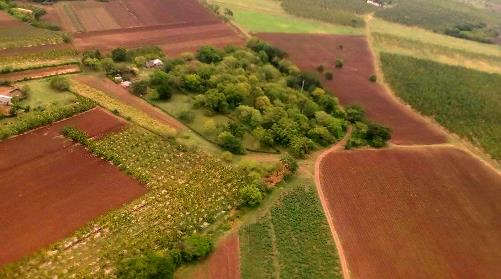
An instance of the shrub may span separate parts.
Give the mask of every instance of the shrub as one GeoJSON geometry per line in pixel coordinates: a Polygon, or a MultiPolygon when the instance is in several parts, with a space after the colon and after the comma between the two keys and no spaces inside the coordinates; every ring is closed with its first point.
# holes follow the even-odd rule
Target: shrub
{"type": "Polygon", "coordinates": [[[344,61],[341,59],[336,59],[335,63],[335,67],[338,68],[342,68],[344,65],[344,61]]]}
{"type": "Polygon", "coordinates": [[[211,238],[207,236],[203,235],[191,235],[184,241],[183,245],[182,256],[185,262],[191,262],[205,257],[214,249],[214,244],[211,238]]]}
{"type": "Polygon", "coordinates": [[[88,134],[74,127],[66,126],[65,127],[61,129],[61,134],[70,139],[83,145],[87,145],[88,143],[89,138],[88,134]]]}
{"type": "Polygon", "coordinates": [[[221,159],[226,162],[231,162],[233,159],[233,155],[232,153],[228,151],[223,151],[221,155],[221,159]]]}
{"type": "Polygon", "coordinates": [[[244,154],[245,150],[242,143],[242,139],[239,138],[232,134],[231,132],[227,131],[222,131],[218,136],[218,141],[222,148],[231,152],[235,154],[244,154]]]}
{"type": "Polygon", "coordinates": [[[92,70],[98,70],[100,66],[100,60],[96,58],[87,57],[82,60],[82,64],[88,68],[92,70]]]}
{"type": "Polygon", "coordinates": [[[362,107],[357,105],[352,105],[354,106],[347,107],[346,110],[346,114],[347,120],[353,123],[360,121],[362,121],[365,117],[365,111],[362,107]]]}
{"type": "Polygon", "coordinates": [[[169,256],[160,255],[155,253],[150,253],[148,254],[124,260],[118,265],[116,274],[118,279],[148,279],[152,278],[161,279],[167,279],[174,278],[175,265],[171,257],[169,256]]]}
{"type": "Polygon", "coordinates": [[[204,46],[199,49],[196,56],[198,60],[204,63],[210,64],[213,63],[217,63],[221,61],[222,61],[222,57],[219,51],[212,47],[208,46],[204,46]]]}
{"type": "Polygon", "coordinates": [[[117,48],[112,50],[112,58],[114,62],[122,62],[126,61],[127,57],[127,50],[122,48],[117,48]]]}
{"type": "Polygon", "coordinates": [[[145,81],[135,81],[137,82],[133,82],[131,88],[132,86],[132,93],[135,95],[143,95],[147,93],[148,85],[149,84],[145,81]]]}
{"type": "Polygon", "coordinates": [[[377,76],[374,74],[373,74],[369,77],[369,81],[372,82],[376,82],[377,80],[377,76]]]}
{"type": "Polygon", "coordinates": [[[62,39],[64,43],[71,43],[72,41],[73,40],[71,35],[66,33],[65,33],[63,34],[62,35],[62,39]]]}
{"type": "Polygon", "coordinates": [[[195,117],[193,112],[189,110],[184,110],[186,111],[183,111],[178,114],[178,118],[183,122],[188,123],[192,123],[195,117]]]}
{"type": "Polygon", "coordinates": [[[297,161],[294,157],[287,153],[283,154],[280,160],[282,164],[286,165],[291,173],[292,174],[294,174],[297,170],[299,166],[298,165],[297,161]]]}
{"type": "Polygon", "coordinates": [[[51,87],[57,90],[61,91],[65,91],[69,90],[70,86],[70,84],[67,78],[61,76],[57,76],[53,78],[52,78],[50,82],[51,87]]]}
{"type": "Polygon", "coordinates": [[[243,203],[244,204],[251,207],[255,207],[255,206],[259,205],[263,198],[262,194],[258,187],[254,185],[250,185],[242,188],[241,188],[239,193],[243,203]]]}
{"type": "Polygon", "coordinates": [[[325,75],[325,79],[328,80],[332,80],[333,78],[333,73],[331,72],[326,72],[325,75]]]}
{"type": "Polygon", "coordinates": [[[319,73],[323,73],[325,69],[324,65],[320,64],[322,65],[319,65],[316,69],[319,73]]]}

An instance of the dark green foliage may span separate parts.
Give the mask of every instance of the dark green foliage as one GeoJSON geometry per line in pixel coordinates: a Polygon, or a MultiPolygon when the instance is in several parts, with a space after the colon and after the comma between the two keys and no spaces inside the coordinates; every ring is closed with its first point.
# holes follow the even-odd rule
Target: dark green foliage
{"type": "Polygon", "coordinates": [[[122,48],[115,48],[117,49],[113,49],[111,54],[114,62],[122,62],[126,61],[127,57],[127,50],[122,48]]]}
{"type": "Polygon", "coordinates": [[[346,149],[352,149],[352,148],[368,146],[376,148],[381,148],[386,146],[387,141],[391,139],[391,130],[378,124],[367,122],[356,122],[353,128],[352,135],[346,146],[346,149]]]}
{"type": "Polygon", "coordinates": [[[224,149],[236,154],[244,154],[245,150],[242,143],[242,139],[232,134],[231,132],[227,131],[222,131],[218,136],[218,142],[221,146],[224,149]]]}
{"type": "Polygon", "coordinates": [[[221,61],[222,59],[222,55],[220,51],[215,49],[215,48],[207,46],[201,47],[198,51],[196,56],[198,60],[204,63],[210,64],[211,63],[217,63],[221,61]]]}
{"type": "Polygon", "coordinates": [[[191,236],[190,236],[185,240],[183,244],[182,255],[184,261],[189,262],[197,260],[204,258],[213,250],[214,246],[213,240],[209,237],[205,235],[200,235],[196,234],[191,236]]]}
{"type": "Polygon", "coordinates": [[[149,60],[166,57],[165,56],[165,55],[161,48],[160,48],[156,46],[144,46],[146,47],[142,47],[133,49],[128,49],[126,52],[126,56],[125,60],[130,62],[134,62],[135,58],[140,57],[144,57],[145,60],[149,60]]]}
{"type": "Polygon", "coordinates": [[[51,87],[57,90],[61,91],[65,91],[69,90],[70,86],[70,84],[67,78],[60,76],[56,76],[51,79],[50,82],[51,87]]]}
{"type": "Polygon", "coordinates": [[[362,106],[355,105],[345,108],[347,120],[353,123],[361,121],[365,119],[365,111],[362,106]]]}
{"type": "Polygon", "coordinates": [[[381,58],[384,74],[386,79],[397,95],[425,115],[433,117],[442,125],[451,131],[479,145],[495,159],[501,159],[501,127],[500,123],[501,115],[501,75],[487,73],[459,67],[440,64],[435,62],[391,54],[382,53],[381,58]]]}
{"type": "Polygon", "coordinates": [[[290,87],[300,90],[311,92],[316,88],[322,87],[321,83],[316,74],[309,72],[301,72],[288,76],[287,81],[287,85],[290,87]]]}
{"type": "Polygon", "coordinates": [[[344,65],[344,61],[341,59],[336,59],[335,63],[335,67],[338,68],[342,68],[344,65]]]}
{"type": "Polygon", "coordinates": [[[316,69],[319,73],[323,73],[325,69],[324,65],[319,65],[316,69]]]}
{"type": "Polygon", "coordinates": [[[147,93],[148,85],[148,83],[149,82],[140,80],[141,81],[136,81],[132,83],[131,87],[132,89],[132,93],[135,95],[143,95],[147,93]]]}
{"type": "Polygon", "coordinates": [[[370,82],[376,82],[377,81],[377,77],[374,73],[373,75],[370,75],[368,79],[369,79],[370,82]]]}
{"type": "Polygon", "coordinates": [[[244,205],[251,207],[254,207],[260,204],[263,198],[263,196],[261,192],[257,186],[253,185],[249,185],[244,187],[240,189],[240,196],[244,205]]]}
{"type": "Polygon", "coordinates": [[[171,257],[154,253],[149,253],[147,254],[123,260],[118,266],[116,274],[117,278],[122,279],[169,279],[174,278],[175,265],[171,257]]]}
{"type": "Polygon", "coordinates": [[[282,164],[286,165],[287,166],[289,171],[293,174],[297,171],[298,167],[299,167],[297,161],[294,157],[287,153],[283,154],[280,160],[282,164]]]}
{"type": "Polygon", "coordinates": [[[278,62],[278,61],[286,56],[286,53],[280,49],[272,46],[256,38],[252,38],[247,44],[247,47],[251,49],[257,53],[261,53],[262,57],[264,52],[266,58],[266,60],[273,63],[274,62],[278,62]]]}
{"type": "Polygon", "coordinates": [[[98,49],[94,50],[84,51],[83,56],[84,60],[86,58],[101,59],[103,58],[102,55],[98,49]]]}
{"type": "Polygon", "coordinates": [[[325,75],[325,79],[328,80],[332,80],[333,78],[333,73],[331,72],[326,72],[325,75]]]}
{"type": "Polygon", "coordinates": [[[192,111],[186,110],[188,111],[184,111],[180,112],[178,116],[176,117],[180,118],[178,119],[185,123],[192,123],[194,119],[194,113],[192,111]]]}

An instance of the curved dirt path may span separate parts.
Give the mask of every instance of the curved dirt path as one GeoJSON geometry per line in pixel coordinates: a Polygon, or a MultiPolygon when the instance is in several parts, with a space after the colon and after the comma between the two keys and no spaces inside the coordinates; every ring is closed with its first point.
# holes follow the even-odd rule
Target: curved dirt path
{"type": "Polygon", "coordinates": [[[351,279],[350,271],[342,246],[340,238],[335,228],[334,223],[329,210],[327,201],[323,192],[321,185],[321,178],[320,165],[323,160],[328,154],[342,150],[351,136],[352,131],[352,127],[350,126],[345,136],[342,140],[323,152],[319,155],[315,162],[315,184],[318,195],[330,229],[336,245],[338,253],[344,279],[351,279]]]}

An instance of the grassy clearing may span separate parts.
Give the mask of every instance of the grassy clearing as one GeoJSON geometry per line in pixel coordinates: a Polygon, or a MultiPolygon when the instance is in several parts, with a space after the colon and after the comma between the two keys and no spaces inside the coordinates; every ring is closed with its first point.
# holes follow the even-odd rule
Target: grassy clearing
{"type": "Polygon", "coordinates": [[[12,70],[22,70],[37,67],[52,66],[66,64],[80,61],[79,60],[78,53],[75,49],[67,48],[69,49],[56,49],[39,52],[18,55],[0,56],[0,70],[8,68],[12,70]]]}
{"type": "Polygon", "coordinates": [[[395,92],[399,96],[423,114],[433,117],[446,128],[480,146],[496,160],[501,159],[501,127],[498,122],[501,117],[501,74],[491,74],[459,67],[440,64],[435,62],[386,53],[381,53],[382,66],[385,78],[395,92]]]}
{"type": "Polygon", "coordinates": [[[293,33],[314,33],[337,34],[355,35],[362,34],[363,30],[359,28],[326,23],[321,21],[308,19],[294,16],[287,13],[281,7],[280,2],[271,0],[245,0],[236,2],[229,0],[210,0],[207,2],[219,5],[223,8],[230,8],[234,13],[233,21],[249,32],[270,32],[293,33]]]}
{"type": "Polygon", "coordinates": [[[326,219],[314,188],[309,186],[294,185],[281,193],[279,197],[271,206],[270,211],[255,222],[244,226],[240,231],[241,261],[242,278],[342,278],[337,252],[326,219]]]}
{"type": "Polygon", "coordinates": [[[185,236],[189,235],[220,219],[240,202],[238,194],[239,189],[249,183],[246,174],[241,170],[201,150],[188,150],[184,147],[166,140],[140,127],[133,126],[123,131],[92,142],[92,151],[109,160],[127,173],[144,182],[149,191],[142,197],[94,221],[71,236],[33,255],[18,263],[0,269],[0,278],[52,278],[57,277],[72,278],[113,278],[116,265],[120,259],[153,250],[169,249],[185,236]]]}
{"type": "Polygon", "coordinates": [[[20,87],[29,86],[29,92],[28,97],[20,102],[21,105],[26,106],[30,106],[31,108],[35,108],[40,106],[57,105],[64,105],[72,103],[77,99],[75,95],[69,92],[63,92],[57,91],[51,87],[49,79],[38,79],[40,80],[35,80],[23,82],[16,84],[20,87]]]}
{"type": "Polygon", "coordinates": [[[370,32],[373,45],[378,52],[386,52],[406,55],[418,58],[433,60],[442,63],[470,68],[488,72],[501,73],[501,47],[493,45],[488,45],[466,40],[456,38],[431,32],[417,27],[409,27],[402,25],[375,18],[369,17],[368,26],[370,32]]]}

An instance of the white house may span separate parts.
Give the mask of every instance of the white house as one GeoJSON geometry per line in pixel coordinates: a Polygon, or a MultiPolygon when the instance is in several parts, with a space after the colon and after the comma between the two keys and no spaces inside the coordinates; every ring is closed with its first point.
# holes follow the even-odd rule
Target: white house
{"type": "Polygon", "coordinates": [[[130,87],[131,83],[130,81],[123,81],[119,84],[124,88],[126,88],[130,87]]]}
{"type": "Polygon", "coordinates": [[[163,61],[159,59],[155,59],[153,60],[147,61],[145,65],[148,68],[160,67],[163,66],[163,61]]]}
{"type": "Polygon", "coordinates": [[[0,105],[10,105],[11,103],[12,98],[11,96],[1,95],[0,96],[0,105]]]}

